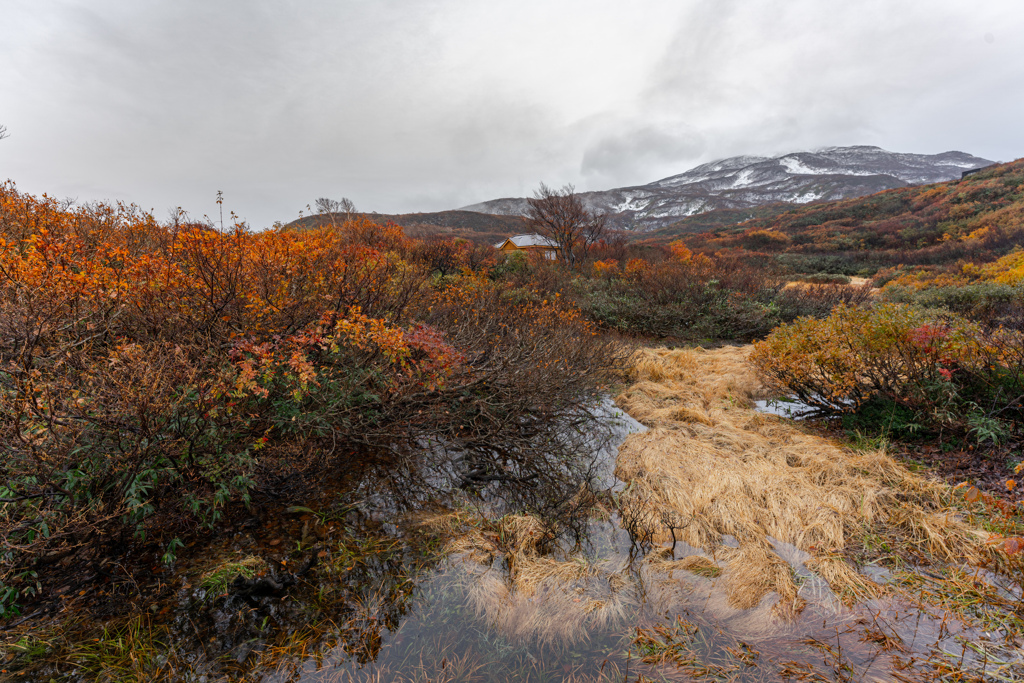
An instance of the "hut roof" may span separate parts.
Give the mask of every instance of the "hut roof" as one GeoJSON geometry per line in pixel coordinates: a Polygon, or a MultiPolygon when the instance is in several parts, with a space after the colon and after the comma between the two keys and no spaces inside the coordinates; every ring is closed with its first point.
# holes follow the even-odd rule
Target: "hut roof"
{"type": "Polygon", "coordinates": [[[500,248],[510,241],[518,248],[537,247],[559,248],[556,242],[548,238],[538,234],[523,234],[511,237],[506,240],[494,245],[496,248],[500,248]]]}

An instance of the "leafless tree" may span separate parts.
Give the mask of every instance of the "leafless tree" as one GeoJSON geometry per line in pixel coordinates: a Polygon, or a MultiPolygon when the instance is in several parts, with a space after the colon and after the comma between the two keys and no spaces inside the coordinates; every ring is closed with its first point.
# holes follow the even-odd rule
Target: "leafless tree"
{"type": "Polygon", "coordinates": [[[573,185],[567,184],[559,189],[553,189],[542,183],[532,198],[527,199],[529,205],[526,220],[532,229],[554,241],[559,249],[559,258],[571,268],[576,268],[590,249],[601,237],[605,229],[605,215],[589,212],[576,192],[573,185]]]}
{"type": "Polygon", "coordinates": [[[335,200],[327,198],[317,198],[314,203],[314,208],[318,214],[327,215],[331,218],[332,223],[336,228],[335,214],[345,214],[345,220],[350,220],[352,216],[357,210],[353,202],[348,197],[344,197],[340,200],[335,200]]]}
{"type": "Polygon", "coordinates": [[[7,133],[7,129],[5,125],[0,124],[0,140],[9,137],[9,134],[7,133]]]}

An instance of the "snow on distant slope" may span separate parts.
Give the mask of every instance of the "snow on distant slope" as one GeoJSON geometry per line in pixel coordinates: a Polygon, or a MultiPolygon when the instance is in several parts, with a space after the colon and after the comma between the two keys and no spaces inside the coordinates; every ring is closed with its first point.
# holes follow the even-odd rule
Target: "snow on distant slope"
{"type": "Polygon", "coordinates": [[[809,174],[818,174],[822,172],[821,170],[809,168],[802,163],[799,158],[790,156],[780,158],[780,161],[785,167],[788,173],[792,175],[809,174]]]}
{"type": "MultiPolygon", "coordinates": [[[[683,173],[644,185],[580,194],[588,208],[608,214],[610,225],[616,228],[647,231],[669,224],[683,217],[722,208],[741,208],[776,202],[806,203],[855,197],[901,186],[939,182],[959,178],[964,170],[986,166],[995,162],[955,151],[932,155],[894,153],[872,146],[829,147],[812,152],[796,152],[776,157],[740,156],[703,164],[683,173]]],[[[524,198],[505,198],[467,206],[464,210],[507,215],[525,214],[528,205],[524,198]]]]}

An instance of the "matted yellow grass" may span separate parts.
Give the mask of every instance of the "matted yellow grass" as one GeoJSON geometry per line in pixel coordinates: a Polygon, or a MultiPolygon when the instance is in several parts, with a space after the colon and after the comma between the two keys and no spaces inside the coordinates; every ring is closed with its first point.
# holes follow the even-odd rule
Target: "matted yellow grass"
{"type": "Polygon", "coordinates": [[[712,350],[641,349],[632,357],[632,384],[616,399],[619,406],[652,430],[630,436],[619,450],[616,475],[628,485],[621,495],[643,503],[623,506],[639,515],[658,541],[672,541],[670,523],[677,538],[723,562],[725,583],[732,606],[743,609],[756,606],[767,593],[775,590],[785,603],[796,603],[797,589],[788,565],[772,551],[772,538],[788,543],[812,555],[806,565],[827,580],[837,593],[865,597],[878,589],[842,560],[841,553],[872,529],[884,524],[887,532],[943,561],[979,562],[985,554],[985,533],[964,523],[943,505],[950,488],[910,472],[882,451],[856,452],[805,431],[788,421],[753,411],[753,403],[764,391],[747,360],[750,347],[728,347],[712,350]]]}

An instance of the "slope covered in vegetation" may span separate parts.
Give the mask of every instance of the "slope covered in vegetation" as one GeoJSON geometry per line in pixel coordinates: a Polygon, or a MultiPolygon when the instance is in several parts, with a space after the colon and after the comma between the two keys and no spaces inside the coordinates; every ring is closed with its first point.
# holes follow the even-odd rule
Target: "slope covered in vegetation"
{"type": "MultiPolygon", "coordinates": [[[[402,226],[407,237],[414,238],[455,238],[464,239],[476,244],[491,245],[502,241],[507,237],[525,232],[526,227],[522,217],[514,215],[495,215],[462,210],[451,210],[438,212],[399,214],[360,213],[352,216],[372,221],[381,225],[392,224],[402,226]]],[[[342,223],[349,217],[343,214],[326,215],[316,214],[287,223],[287,228],[307,229],[314,227],[326,227],[342,223]]]]}
{"type": "Polygon", "coordinates": [[[652,234],[654,243],[682,239],[690,249],[713,252],[724,250],[766,255],[799,272],[871,273],[881,267],[902,264],[936,265],[963,260],[988,261],[1007,253],[1024,238],[1024,160],[989,167],[958,181],[890,190],[857,199],[793,207],[776,214],[778,207],[762,209],[766,215],[711,232],[692,234],[691,219],[707,222],[707,218],[689,219],[652,234]]]}

